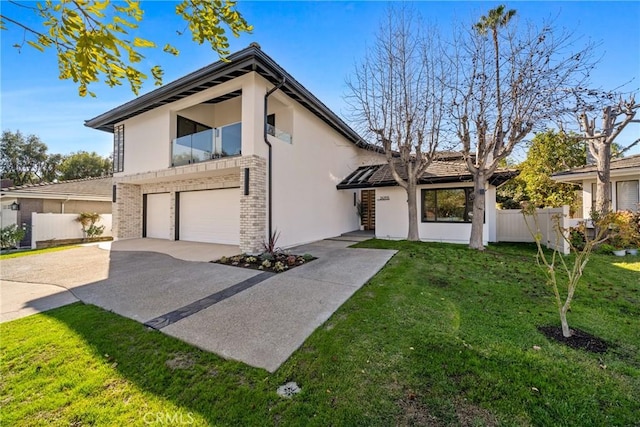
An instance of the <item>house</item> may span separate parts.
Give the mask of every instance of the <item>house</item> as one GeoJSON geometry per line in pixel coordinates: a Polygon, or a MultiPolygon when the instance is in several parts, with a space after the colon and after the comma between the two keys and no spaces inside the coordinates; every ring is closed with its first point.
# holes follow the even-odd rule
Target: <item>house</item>
{"type": "MultiPolygon", "coordinates": [[[[406,237],[406,225],[402,231],[406,208],[398,188],[360,181],[361,187],[343,181],[371,166],[383,174],[385,158],[255,44],[246,48],[228,56],[227,60],[214,63],[87,121],[85,125],[114,134],[114,181],[113,234],[117,239],[154,238],[238,245],[242,252],[259,252],[266,237],[279,231],[278,246],[287,247],[334,236],[360,228],[358,201],[364,197],[370,207],[378,211],[377,219],[366,226],[382,236],[406,237]]],[[[468,188],[471,182],[456,169],[452,177],[424,182],[426,188],[446,187],[451,189],[468,188]]],[[[440,226],[448,229],[437,234],[438,239],[453,235],[449,230],[457,224],[426,224],[421,231],[428,234],[440,226]]],[[[470,225],[457,228],[456,236],[468,235],[470,225]]],[[[494,207],[495,191],[490,187],[488,204],[494,207]]],[[[487,222],[495,219],[488,213],[487,222]]]]}
{"type": "MultiPolygon", "coordinates": [[[[447,153],[438,156],[429,166],[419,181],[417,190],[419,233],[422,240],[461,243],[468,243],[471,229],[473,194],[473,179],[460,153],[447,153]]],[[[392,175],[388,164],[361,167],[345,178],[336,188],[341,189],[359,189],[362,202],[362,221],[365,229],[375,229],[375,234],[379,238],[401,239],[406,238],[408,227],[408,210],[406,190],[398,186],[392,175]]],[[[496,241],[496,188],[518,174],[515,170],[498,169],[489,181],[489,186],[485,193],[485,220],[483,234],[484,243],[496,241]]]]}
{"type": "MultiPolygon", "coordinates": [[[[636,212],[639,210],[640,192],[640,154],[611,160],[610,168],[611,188],[611,208],[616,211],[629,210],[636,212]]],[[[578,184],[582,187],[583,205],[583,218],[590,218],[590,212],[595,208],[596,192],[596,164],[585,165],[556,173],[552,175],[552,179],[559,182],[578,184]]]]}
{"type": "Polygon", "coordinates": [[[23,247],[29,247],[32,243],[32,213],[67,213],[96,212],[100,214],[110,214],[112,207],[112,177],[103,178],[92,178],[17,186],[12,186],[1,189],[0,196],[2,227],[13,224],[24,227],[27,232],[24,238],[19,244],[23,247]]]}

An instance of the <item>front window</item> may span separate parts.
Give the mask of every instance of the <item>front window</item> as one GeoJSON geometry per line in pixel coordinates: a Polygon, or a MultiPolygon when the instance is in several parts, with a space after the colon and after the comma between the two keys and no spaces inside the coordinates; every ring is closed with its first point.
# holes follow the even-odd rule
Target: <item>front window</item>
{"type": "Polygon", "coordinates": [[[445,189],[422,189],[422,222],[471,222],[473,213],[473,188],[449,188],[445,189]]]}

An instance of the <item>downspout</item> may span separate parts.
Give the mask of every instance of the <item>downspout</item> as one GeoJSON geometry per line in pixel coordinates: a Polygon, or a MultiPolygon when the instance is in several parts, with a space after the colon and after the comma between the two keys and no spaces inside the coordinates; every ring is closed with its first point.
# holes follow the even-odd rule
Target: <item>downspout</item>
{"type": "Polygon", "coordinates": [[[66,200],[61,203],[61,214],[64,214],[65,212],[65,204],[70,200],[71,196],[67,196],[66,200]]]}
{"type": "Polygon", "coordinates": [[[264,141],[268,147],[268,238],[270,239],[273,234],[272,227],[272,144],[268,140],[267,126],[268,106],[268,97],[274,92],[279,89],[284,85],[286,78],[283,76],[280,83],[265,94],[264,101],[264,141]]]}

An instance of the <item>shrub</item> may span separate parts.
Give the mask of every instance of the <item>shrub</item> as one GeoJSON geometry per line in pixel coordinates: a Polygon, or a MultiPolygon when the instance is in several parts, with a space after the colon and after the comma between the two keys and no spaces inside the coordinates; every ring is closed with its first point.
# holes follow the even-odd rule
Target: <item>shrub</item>
{"type": "Polygon", "coordinates": [[[20,241],[24,238],[26,234],[26,230],[17,226],[16,224],[12,224],[7,226],[0,229],[0,248],[4,249],[15,248],[20,241]]]}
{"type": "Polygon", "coordinates": [[[96,226],[95,223],[101,220],[100,214],[93,212],[81,212],[75,220],[80,223],[82,227],[83,232],[85,236],[90,238],[95,237],[99,237],[104,232],[105,226],[96,226]]]}

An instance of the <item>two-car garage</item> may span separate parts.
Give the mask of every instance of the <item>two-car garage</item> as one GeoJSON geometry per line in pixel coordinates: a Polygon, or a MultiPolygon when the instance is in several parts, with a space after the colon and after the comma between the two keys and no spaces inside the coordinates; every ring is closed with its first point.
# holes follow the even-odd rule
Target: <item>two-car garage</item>
{"type": "Polygon", "coordinates": [[[171,213],[172,198],[170,193],[145,194],[143,201],[143,213],[145,220],[143,224],[143,237],[171,239],[171,220],[175,221],[174,231],[176,240],[237,245],[240,239],[240,197],[238,188],[175,192],[175,207],[173,219],[171,213]]]}

